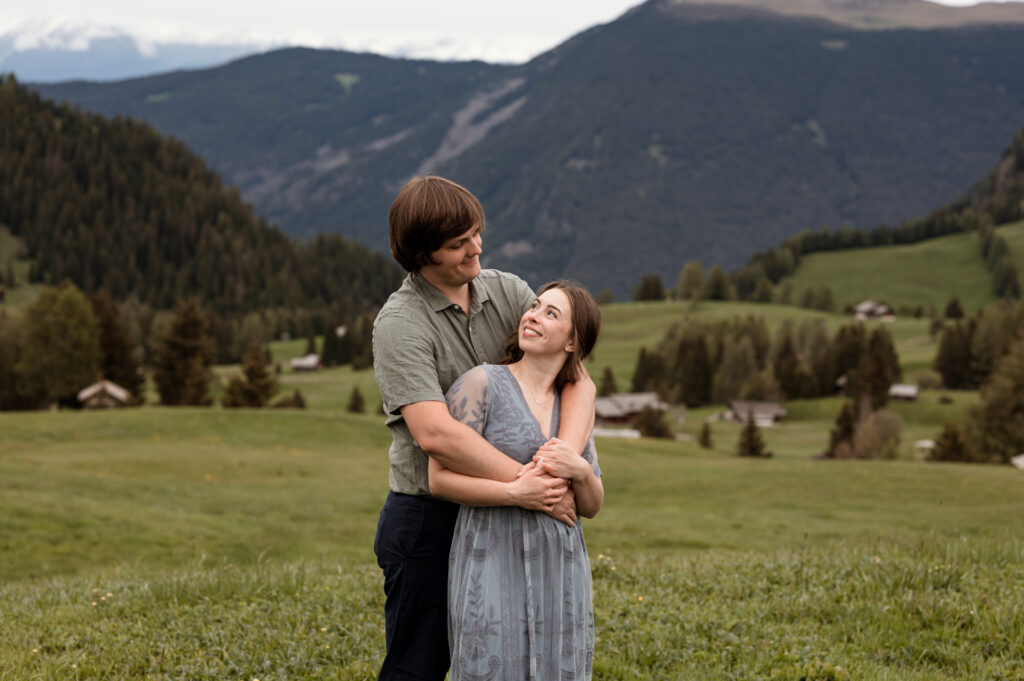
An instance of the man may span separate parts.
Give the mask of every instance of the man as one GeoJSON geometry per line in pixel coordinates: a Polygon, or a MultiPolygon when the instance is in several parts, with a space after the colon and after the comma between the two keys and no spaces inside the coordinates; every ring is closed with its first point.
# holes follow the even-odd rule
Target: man
{"type": "MultiPolygon", "coordinates": [[[[409,274],[382,309],[374,324],[373,346],[375,371],[393,440],[390,450],[389,494],[381,513],[373,547],[384,574],[386,654],[378,679],[390,681],[409,679],[442,681],[450,665],[447,632],[447,577],[449,552],[458,506],[429,495],[427,455],[435,457],[448,469],[471,476],[503,481],[515,480],[521,466],[489,444],[472,429],[450,417],[444,395],[454,380],[474,366],[501,361],[506,340],[517,328],[520,317],[536,297],[525,282],[511,274],[482,269],[479,262],[485,218],[478,200],[462,186],[439,177],[420,177],[409,182],[394,201],[389,214],[391,254],[409,274]]],[[[582,452],[593,427],[594,383],[588,379],[568,386],[563,392],[559,437],[582,452]]],[[[576,520],[570,489],[550,514],[570,525],[576,520]]],[[[551,489],[566,486],[563,480],[549,479],[551,489]]]]}

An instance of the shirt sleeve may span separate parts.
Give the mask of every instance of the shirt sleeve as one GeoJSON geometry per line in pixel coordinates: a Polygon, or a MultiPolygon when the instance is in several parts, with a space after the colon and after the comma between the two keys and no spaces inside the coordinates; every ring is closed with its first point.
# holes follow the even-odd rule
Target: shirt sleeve
{"type": "Polygon", "coordinates": [[[519,301],[520,317],[528,310],[536,296],[534,292],[526,282],[517,277],[516,280],[516,293],[519,301]]]}
{"type": "Polygon", "coordinates": [[[470,427],[479,434],[483,435],[488,415],[489,395],[489,376],[483,366],[478,366],[466,372],[453,383],[446,396],[447,405],[453,418],[470,427]]]}
{"type": "Polygon", "coordinates": [[[445,398],[439,382],[437,362],[433,342],[414,324],[397,315],[378,316],[374,325],[373,336],[374,371],[387,413],[398,414],[401,407],[418,402],[431,401],[445,402],[445,398]]]}

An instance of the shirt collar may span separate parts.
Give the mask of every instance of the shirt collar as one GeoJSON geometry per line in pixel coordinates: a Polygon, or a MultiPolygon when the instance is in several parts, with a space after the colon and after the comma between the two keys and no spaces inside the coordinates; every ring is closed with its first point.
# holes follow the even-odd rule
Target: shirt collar
{"type": "MultiPolygon", "coordinates": [[[[409,275],[412,284],[415,288],[427,301],[433,311],[438,312],[456,305],[416,271],[409,275]]],[[[479,276],[469,282],[471,300],[470,315],[480,311],[483,303],[490,299],[487,289],[479,281],[479,276]]]]}

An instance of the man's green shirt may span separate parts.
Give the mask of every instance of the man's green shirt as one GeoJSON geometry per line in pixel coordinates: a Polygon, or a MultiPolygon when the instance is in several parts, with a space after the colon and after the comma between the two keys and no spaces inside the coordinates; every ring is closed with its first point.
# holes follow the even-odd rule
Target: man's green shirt
{"type": "Polygon", "coordinates": [[[470,316],[417,273],[408,275],[398,290],[392,294],[376,318],[373,334],[374,367],[393,441],[389,453],[390,464],[389,485],[393,492],[420,495],[429,495],[427,456],[414,441],[400,411],[402,406],[423,401],[445,401],[445,393],[458,377],[473,367],[486,363],[498,363],[503,357],[506,343],[535,296],[527,284],[514,275],[494,270],[483,270],[471,283],[470,316]]]}

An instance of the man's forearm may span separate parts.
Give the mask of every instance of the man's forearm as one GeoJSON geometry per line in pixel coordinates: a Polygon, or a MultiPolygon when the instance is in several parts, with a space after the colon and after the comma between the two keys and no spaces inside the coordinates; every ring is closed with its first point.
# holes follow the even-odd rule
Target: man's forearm
{"type": "Polygon", "coordinates": [[[507,482],[515,480],[521,465],[497,449],[471,428],[453,418],[443,402],[422,402],[403,407],[402,412],[411,433],[421,448],[432,457],[437,459],[445,468],[469,476],[507,482]]]}

